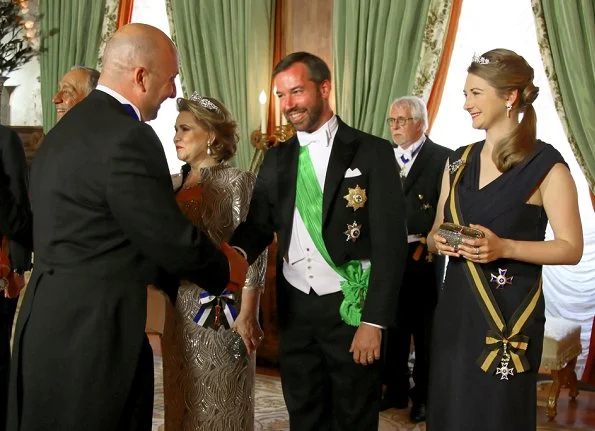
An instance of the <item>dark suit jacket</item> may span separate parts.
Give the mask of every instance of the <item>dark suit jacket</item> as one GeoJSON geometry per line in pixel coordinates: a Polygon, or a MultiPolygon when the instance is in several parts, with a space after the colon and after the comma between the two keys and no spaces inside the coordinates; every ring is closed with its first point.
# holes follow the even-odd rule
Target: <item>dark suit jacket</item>
{"type": "MultiPolygon", "coordinates": [[[[446,161],[452,155],[452,150],[436,144],[427,137],[425,143],[416,158],[407,176],[402,183],[405,196],[408,234],[419,234],[426,237],[433,225],[435,218],[437,205],[440,194],[443,173],[446,161]]],[[[434,271],[436,276],[432,281],[431,285],[425,286],[426,282],[415,285],[405,286],[412,291],[418,291],[419,296],[431,304],[435,304],[439,288],[444,277],[445,260],[443,256],[433,255],[433,262],[427,262],[423,256],[419,260],[422,264],[426,263],[427,271],[434,271]]],[[[419,263],[415,267],[420,269],[419,263]]]]}
{"type": "MultiPolygon", "coordinates": [[[[384,140],[349,127],[339,119],[339,124],[328,165],[323,194],[323,237],[330,256],[336,265],[341,265],[350,260],[370,259],[372,264],[368,294],[361,321],[387,326],[394,325],[397,299],[406,257],[406,239],[404,201],[400,182],[394,164],[394,154],[389,143],[384,140]],[[358,186],[366,190],[368,199],[364,207],[355,211],[346,207],[347,202],[344,198],[349,189],[358,186]],[[346,241],[345,231],[354,221],[362,225],[361,235],[356,242],[346,241]],[[360,176],[345,179],[345,173],[348,168],[360,170],[360,176]]],[[[230,242],[246,250],[250,262],[254,260],[273,239],[273,235],[277,232],[278,244],[278,275],[277,280],[281,279],[281,260],[288,252],[293,222],[295,203],[299,148],[298,138],[294,136],[289,141],[268,151],[259,172],[247,221],[239,226],[230,242]]],[[[284,287],[278,283],[278,297],[281,305],[284,287]]]]}
{"type": "Polygon", "coordinates": [[[403,190],[405,197],[408,234],[419,234],[426,236],[431,229],[435,219],[436,207],[440,194],[443,173],[447,158],[452,154],[452,150],[436,144],[427,137],[425,143],[416,158],[407,176],[403,182],[403,190]]]}
{"type": "Polygon", "coordinates": [[[0,234],[8,236],[12,268],[22,271],[30,269],[31,264],[32,230],[32,219],[28,194],[28,172],[24,150],[22,143],[16,132],[6,127],[0,125],[0,234]]]}
{"type": "Polygon", "coordinates": [[[151,127],[132,118],[117,100],[105,93],[95,90],[67,113],[46,137],[33,162],[31,178],[31,197],[34,222],[35,266],[18,319],[13,357],[9,411],[9,429],[15,429],[17,420],[28,421],[32,429],[84,429],[89,430],[118,429],[139,363],[145,338],[147,274],[156,273],[159,266],[181,277],[212,288],[214,294],[219,294],[228,282],[229,268],[227,258],[182,215],[175,200],[164,152],[160,142],[151,127]],[[20,381],[24,396],[17,392],[17,377],[20,381]]]}

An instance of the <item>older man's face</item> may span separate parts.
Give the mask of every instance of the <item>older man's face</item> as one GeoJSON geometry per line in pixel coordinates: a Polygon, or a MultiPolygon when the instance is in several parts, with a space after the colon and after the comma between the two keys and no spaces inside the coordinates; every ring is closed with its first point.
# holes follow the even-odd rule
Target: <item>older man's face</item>
{"type": "Polygon", "coordinates": [[[66,73],[59,82],[58,89],[52,100],[56,107],[57,117],[59,121],[65,113],[87,96],[89,91],[88,86],[88,73],[83,70],[73,70],[66,73]]]}
{"type": "Polygon", "coordinates": [[[390,126],[389,125],[392,138],[395,144],[405,149],[415,142],[420,139],[424,131],[422,121],[412,118],[412,114],[410,108],[406,105],[396,105],[392,107],[389,118],[395,119],[390,126]]]}

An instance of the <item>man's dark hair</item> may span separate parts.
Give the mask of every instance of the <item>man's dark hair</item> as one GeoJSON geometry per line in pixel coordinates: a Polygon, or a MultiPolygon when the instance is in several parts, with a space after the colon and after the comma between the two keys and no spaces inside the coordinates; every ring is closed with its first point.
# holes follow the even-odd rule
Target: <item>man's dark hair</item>
{"type": "Polygon", "coordinates": [[[322,59],[317,56],[307,52],[296,52],[286,56],[277,64],[273,70],[273,78],[281,72],[286,70],[294,64],[297,63],[301,63],[305,64],[309,72],[309,79],[318,85],[326,80],[331,81],[331,76],[330,71],[326,63],[322,59]]]}

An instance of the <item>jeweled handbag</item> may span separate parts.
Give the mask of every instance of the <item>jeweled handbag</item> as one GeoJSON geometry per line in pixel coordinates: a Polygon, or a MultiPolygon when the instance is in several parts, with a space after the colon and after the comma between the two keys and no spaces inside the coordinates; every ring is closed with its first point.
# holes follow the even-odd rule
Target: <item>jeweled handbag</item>
{"type": "Polygon", "coordinates": [[[472,228],[469,227],[447,222],[440,225],[439,229],[437,233],[446,239],[448,245],[456,249],[462,243],[464,239],[473,239],[484,238],[484,234],[481,230],[472,228]]]}
{"type": "Polygon", "coordinates": [[[249,357],[245,344],[240,334],[233,330],[232,333],[227,339],[226,349],[229,355],[235,359],[238,360],[242,359],[247,361],[251,358],[249,357]]]}
{"type": "Polygon", "coordinates": [[[0,292],[4,292],[5,296],[9,298],[16,298],[25,285],[24,276],[15,272],[12,270],[8,253],[8,241],[5,235],[2,239],[2,243],[0,253],[0,292]]]}

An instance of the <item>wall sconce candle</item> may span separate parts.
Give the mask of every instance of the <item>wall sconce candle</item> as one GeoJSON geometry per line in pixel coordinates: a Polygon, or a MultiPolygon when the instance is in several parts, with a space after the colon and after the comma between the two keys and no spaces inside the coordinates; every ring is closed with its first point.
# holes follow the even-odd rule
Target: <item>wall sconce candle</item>
{"type": "Polygon", "coordinates": [[[266,101],[267,99],[266,94],[263,89],[259,95],[260,109],[260,117],[261,125],[260,129],[262,134],[266,134],[267,125],[266,122],[266,101]]]}
{"type": "Polygon", "coordinates": [[[280,101],[278,95],[277,97],[277,92],[276,85],[273,90],[273,94],[272,97],[274,101],[275,124],[275,126],[279,126],[280,124],[281,119],[280,108],[280,101]]]}

